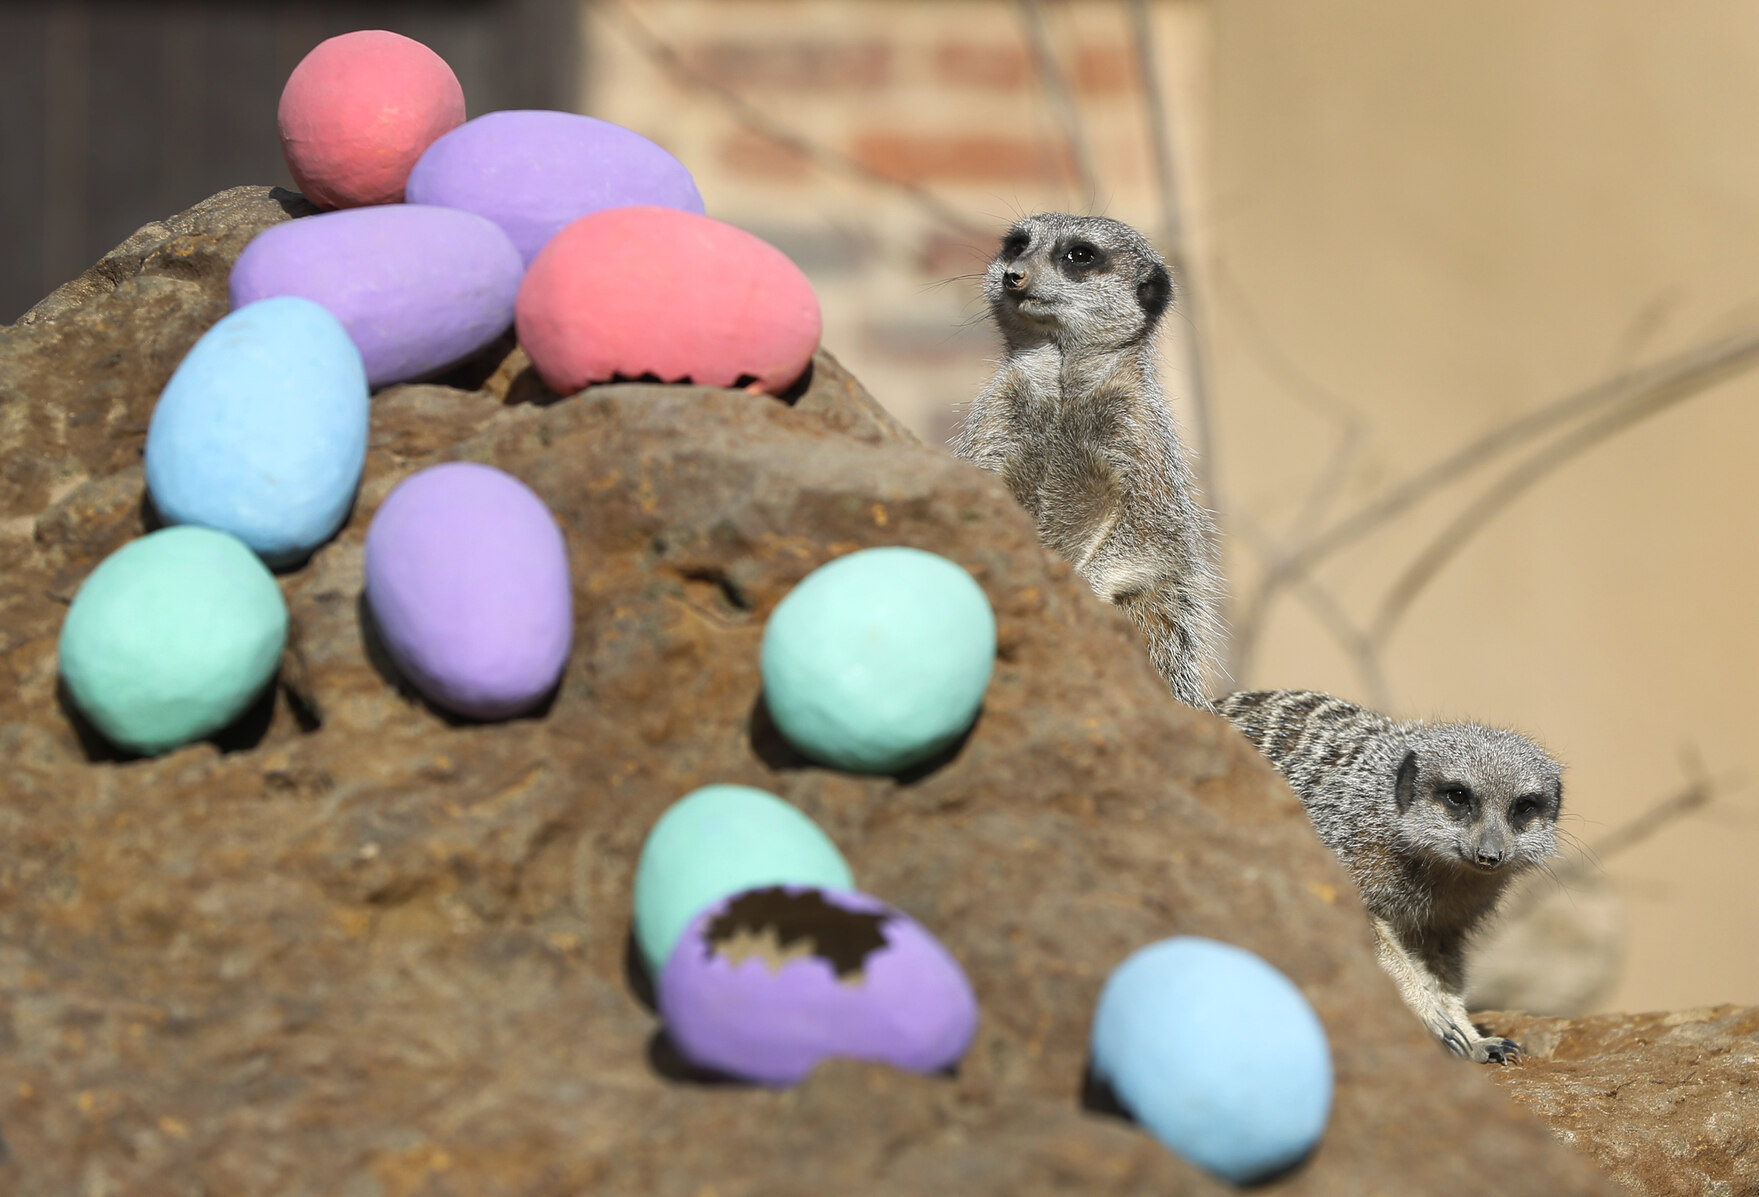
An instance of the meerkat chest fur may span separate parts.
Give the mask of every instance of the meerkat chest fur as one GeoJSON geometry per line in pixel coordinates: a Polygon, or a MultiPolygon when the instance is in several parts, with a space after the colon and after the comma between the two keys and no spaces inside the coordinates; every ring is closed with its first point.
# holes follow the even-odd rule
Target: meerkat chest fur
{"type": "Polygon", "coordinates": [[[1011,229],[985,274],[985,294],[1005,349],[996,373],[970,407],[954,449],[959,455],[1001,475],[1018,503],[1034,517],[1042,542],[1070,562],[1100,596],[1124,607],[1149,641],[1151,658],[1183,701],[1203,706],[1202,671],[1215,655],[1219,582],[1211,516],[1195,498],[1191,472],[1159,379],[1154,334],[1173,294],[1165,264],[1143,237],[1125,224],[1101,218],[1045,214],[1026,219],[1011,229]]]}

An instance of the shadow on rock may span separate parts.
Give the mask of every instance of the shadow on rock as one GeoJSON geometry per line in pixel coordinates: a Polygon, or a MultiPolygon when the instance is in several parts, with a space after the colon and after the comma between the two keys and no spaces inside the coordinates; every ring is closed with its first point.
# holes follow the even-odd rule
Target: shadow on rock
{"type": "MultiPolygon", "coordinates": [[[[820,763],[800,752],[788,739],[775,723],[764,694],[761,689],[753,703],[747,722],[749,743],[754,754],[770,769],[780,772],[811,768],[835,768],[820,763]]],[[[901,786],[912,786],[926,779],[951,763],[960,755],[981,722],[983,712],[981,706],[970,726],[953,742],[935,754],[911,766],[882,776],[889,776],[901,786]]]]}
{"type": "MultiPolygon", "coordinates": [[[[264,739],[273,721],[278,685],[272,679],[240,716],[219,731],[205,738],[224,754],[254,750],[264,739]]],[[[57,704],[73,729],[86,760],[91,763],[123,763],[146,759],[149,755],[112,743],[79,709],[64,679],[58,679],[56,693],[57,704]]]]}
{"type": "Polygon", "coordinates": [[[632,923],[625,938],[624,967],[625,981],[631,993],[648,1011],[657,1014],[658,1010],[654,981],[640,952],[632,923]]]}
{"type": "Polygon", "coordinates": [[[717,1071],[700,1067],[690,1062],[679,1050],[663,1029],[656,1029],[648,1041],[646,1056],[650,1067],[659,1075],[671,1081],[707,1087],[753,1088],[753,1084],[717,1071]]]}

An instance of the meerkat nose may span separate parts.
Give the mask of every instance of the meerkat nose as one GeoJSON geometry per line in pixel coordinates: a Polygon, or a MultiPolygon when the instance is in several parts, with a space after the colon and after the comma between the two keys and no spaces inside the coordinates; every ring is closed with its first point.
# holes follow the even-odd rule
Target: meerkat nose
{"type": "Polygon", "coordinates": [[[1496,851],[1480,849],[1476,854],[1476,862],[1481,866],[1487,868],[1494,868],[1500,865],[1503,858],[1502,853],[1496,851]]]}
{"type": "Polygon", "coordinates": [[[1016,271],[1007,271],[1004,275],[1004,281],[1007,288],[1011,290],[1017,290],[1022,288],[1027,277],[1024,272],[1016,271]]]}

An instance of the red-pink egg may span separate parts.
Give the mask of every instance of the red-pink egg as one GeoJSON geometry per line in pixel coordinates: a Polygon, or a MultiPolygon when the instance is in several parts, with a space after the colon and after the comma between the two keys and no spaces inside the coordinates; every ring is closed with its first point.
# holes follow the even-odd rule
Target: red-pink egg
{"type": "Polygon", "coordinates": [[[448,64],[424,44],[387,30],[362,30],[331,38],[317,45],[292,71],[279,102],[278,119],[283,152],[293,178],[306,197],[323,208],[338,208],[401,202],[411,167],[433,141],[465,121],[463,90],[448,64]]]}
{"type": "Polygon", "coordinates": [[[596,382],[650,375],[667,382],[688,381],[707,386],[740,386],[781,394],[805,372],[823,330],[820,309],[810,281],[782,252],[751,234],[708,217],[672,208],[635,206],[603,210],[583,217],[564,227],[531,262],[515,303],[517,336],[544,380],[559,393],[570,394],[596,382]]]}

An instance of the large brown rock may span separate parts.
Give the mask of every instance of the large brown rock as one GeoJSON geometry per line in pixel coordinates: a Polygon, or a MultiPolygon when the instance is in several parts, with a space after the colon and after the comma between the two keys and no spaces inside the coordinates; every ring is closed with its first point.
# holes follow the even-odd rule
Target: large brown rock
{"type": "Polygon", "coordinates": [[[1670,1013],[1600,1015],[1575,1019],[1533,1018],[1517,1014],[1492,1013],[1482,1016],[1495,1033],[1519,1038],[1531,1055],[1523,1067],[1503,1070],[1496,1077],[1516,1101],[1551,1122],[1560,1138],[1587,1154],[1634,1192],[1659,1195],[1759,1194],[1759,1009],[1724,1006],[1670,1013]]]}
{"type": "Polygon", "coordinates": [[[197,333],[223,311],[225,256],[286,207],[257,188],[142,236],[91,285],[0,338],[0,982],[0,1122],[11,1145],[0,1189],[30,1197],[78,1193],[402,1194],[1222,1193],[1126,1120],[1082,1106],[1088,1020],[1105,974],[1135,947],[1176,932],[1215,936],[1262,953],[1309,994],[1331,1035],[1339,1082],[1332,1126],[1314,1159],[1272,1188],[1300,1194],[1592,1194],[1610,1185],[1483,1075],[1430,1043],[1374,964],[1362,909],[1286,787],[1225,724],[1172,703],[1125,621],[1047,555],[997,479],[913,441],[826,355],[797,403],[691,386],[607,385],[561,400],[534,381],[516,351],[436,385],[394,387],[378,395],[361,497],[342,535],[282,582],[297,633],[278,689],[237,730],[153,760],[114,760],[57,705],[55,639],[68,599],[98,560],[143,529],[140,450],[156,391],[197,333]],[[813,815],[842,846],[862,886],[922,919],[967,967],[983,1006],[979,1038],[954,1078],[835,1063],[790,1092],[704,1084],[676,1066],[627,963],[631,877],[643,835],[668,802],[718,780],[769,787],[813,815]],[[576,648],[555,701],[538,716],[485,727],[444,718],[382,676],[360,618],[362,534],[391,485],[419,467],[454,457],[490,461],[519,475],[547,500],[568,536],[576,595],[576,648]],[[801,576],[838,553],[896,542],[944,553],[973,572],[998,612],[1000,656],[980,723],[952,760],[909,777],[855,777],[806,764],[779,742],[760,711],[757,652],[765,615],[801,576]]]}

